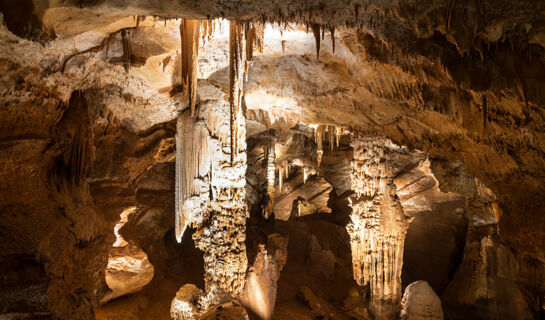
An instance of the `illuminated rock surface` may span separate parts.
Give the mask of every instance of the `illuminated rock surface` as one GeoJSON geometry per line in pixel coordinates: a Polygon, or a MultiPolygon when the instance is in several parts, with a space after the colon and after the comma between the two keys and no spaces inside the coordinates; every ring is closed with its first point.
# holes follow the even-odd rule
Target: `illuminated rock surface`
{"type": "Polygon", "coordinates": [[[427,283],[426,281],[416,281],[418,282],[411,283],[405,290],[402,301],[402,309],[400,318],[403,320],[419,320],[423,319],[438,320],[444,319],[440,300],[431,287],[427,283]]]}
{"type": "Polygon", "coordinates": [[[172,302],[190,300],[195,316],[240,318],[311,319],[317,317],[343,319],[391,318],[400,314],[402,290],[413,281],[424,280],[439,295],[446,319],[535,319],[544,317],[545,203],[545,94],[545,6],[543,1],[383,1],[167,1],[72,0],[68,1],[0,1],[0,318],[113,320],[170,319],[172,302]],[[274,233],[287,240],[287,249],[271,250],[268,239],[274,233]],[[264,303],[244,303],[243,294],[261,288],[264,303]],[[127,208],[135,208],[123,227],[116,227],[121,213],[127,208]],[[195,292],[175,299],[177,292],[191,283],[195,292]],[[269,259],[272,251],[286,253],[269,259]]]}

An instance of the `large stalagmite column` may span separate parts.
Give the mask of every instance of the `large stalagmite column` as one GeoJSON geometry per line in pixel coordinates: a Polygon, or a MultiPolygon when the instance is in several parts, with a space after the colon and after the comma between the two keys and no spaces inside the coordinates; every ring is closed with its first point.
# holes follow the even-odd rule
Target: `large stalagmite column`
{"type": "Polygon", "coordinates": [[[211,131],[213,136],[219,137],[215,149],[210,172],[210,196],[209,207],[194,235],[196,246],[203,252],[206,290],[207,294],[208,304],[219,303],[225,298],[241,293],[244,286],[244,279],[247,267],[247,263],[245,243],[246,221],[248,216],[245,198],[245,176],[247,164],[246,156],[245,122],[242,115],[236,122],[239,139],[236,156],[231,157],[231,143],[229,113],[230,106],[222,99],[210,106],[214,109],[209,110],[210,121],[216,124],[216,128],[211,131]]]}
{"type": "Polygon", "coordinates": [[[184,286],[172,303],[171,314],[174,319],[190,319],[207,310],[210,306],[224,302],[237,296],[243,292],[247,267],[245,240],[246,222],[248,215],[245,198],[246,174],[247,161],[246,156],[246,127],[244,115],[241,108],[246,49],[244,38],[244,29],[241,25],[231,22],[231,48],[231,96],[229,102],[223,99],[207,99],[203,97],[194,113],[187,109],[179,117],[177,125],[176,192],[176,233],[179,241],[188,225],[196,228],[193,238],[197,248],[203,252],[205,288],[204,292],[184,286]],[[189,297],[188,291],[196,296],[189,297]]]}
{"type": "Polygon", "coordinates": [[[205,293],[198,299],[199,304],[195,306],[199,313],[206,310],[209,306],[225,301],[242,292],[247,266],[246,249],[245,244],[246,220],[248,216],[245,198],[246,149],[245,128],[245,120],[242,116],[237,119],[237,129],[240,139],[236,156],[231,160],[231,146],[230,105],[226,100],[201,101],[193,118],[190,114],[190,110],[186,110],[178,120],[177,148],[177,191],[179,198],[176,205],[181,214],[176,216],[177,227],[183,232],[188,225],[196,228],[193,238],[197,248],[203,252],[205,285],[205,293]]]}
{"type": "Polygon", "coordinates": [[[370,297],[370,307],[375,317],[382,319],[394,319],[398,313],[400,307],[401,289],[401,271],[403,259],[404,242],[409,220],[404,214],[396,194],[396,188],[393,182],[393,174],[389,168],[386,150],[387,139],[378,137],[367,137],[355,135],[352,144],[354,154],[352,163],[351,186],[355,194],[351,199],[351,221],[347,227],[351,240],[352,257],[354,278],[360,285],[369,287],[370,297]]]}

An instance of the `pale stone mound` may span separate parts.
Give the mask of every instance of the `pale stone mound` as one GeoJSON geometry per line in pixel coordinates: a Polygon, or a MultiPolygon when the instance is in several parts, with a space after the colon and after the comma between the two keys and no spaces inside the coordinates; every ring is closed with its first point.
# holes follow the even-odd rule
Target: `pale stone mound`
{"type": "Polygon", "coordinates": [[[402,309],[400,317],[403,320],[443,320],[443,313],[440,299],[426,281],[420,280],[410,284],[405,290],[402,301],[402,309]]]}
{"type": "Polygon", "coordinates": [[[145,252],[141,249],[137,247],[129,245],[129,246],[117,248],[112,248],[108,261],[108,266],[106,270],[106,283],[112,292],[104,297],[100,303],[105,303],[113,299],[132,293],[138,292],[153,279],[154,273],[154,267],[150,262],[145,252]]]}
{"type": "Polygon", "coordinates": [[[172,300],[171,305],[170,312],[172,319],[179,320],[190,319],[194,317],[197,313],[197,304],[199,296],[202,294],[202,291],[193,284],[186,284],[180,288],[176,294],[175,298],[172,300]]]}

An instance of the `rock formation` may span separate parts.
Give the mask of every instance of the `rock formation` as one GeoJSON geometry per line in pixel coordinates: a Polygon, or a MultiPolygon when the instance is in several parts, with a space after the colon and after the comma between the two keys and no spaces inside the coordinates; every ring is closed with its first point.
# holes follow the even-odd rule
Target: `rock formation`
{"type": "Polygon", "coordinates": [[[405,290],[402,301],[402,309],[400,319],[405,320],[409,320],[413,319],[416,320],[421,319],[440,320],[444,319],[441,305],[441,301],[426,281],[416,281],[418,282],[411,283],[405,290]]]}
{"type": "MultiPolygon", "coordinates": [[[[196,112],[196,120],[187,112],[181,115],[178,121],[178,141],[180,141],[182,163],[178,170],[182,171],[178,176],[183,178],[179,188],[181,193],[193,190],[182,202],[182,216],[180,220],[182,230],[189,225],[196,227],[197,231],[193,235],[196,245],[204,253],[205,287],[205,294],[199,301],[199,309],[204,310],[209,306],[224,301],[231,294],[238,294],[242,292],[247,264],[244,241],[247,212],[245,200],[245,182],[246,156],[244,139],[238,143],[238,151],[234,159],[230,149],[231,137],[229,111],[229,104],[224,100],[202,100],[196,112]],[[179,138],[188,133],[189,139],[179,138]],[[181,143],[188,140],[192,143],[181,143]],[[193,143],[197,145],[188,148],[193,143]],[[190,179],[187,184],[184,179],[190,179]]],[[[244,137],[244,117],[236,120],[238,136],[244,137]]]]}
{"type": "Polygon", "coordinates": [[[426,281],[440,298],[446,319],[541,319],[544,314],[545,217],[542,204],[545,200],[545,112],[545,6],[543,1],[413,1],[409,0],[285,1],[137,1],[95,0],[35,1],[0,1],[0,274],[0,317],[28,319],[148,319],[277,318],[286,320],[312,318],[395,318],[401,310],[401,292],[406,285],[405,315],[412,316],[417,280],[426,281]],[[118,221],[127,208],[132,208],[122,227],[118,221]]]}
{"type": "Polygon", "coordinates": [[[390,142],[383,138],[355,135],[352,145],[353,149],[353,156],[351,178],[351,186],[356,195],[351,199],[352,212],[350,216],[351,221],[347,228],[351,241],[354,278],[360,285],[369,287],[371,298],[371,310],[377,317],[386,318],[394,318],[398,310],[401,297],[401,274],[405,236],[409,224],[409,220],[404,213],[396,193],[396,189],[393,182],[394,174],[388,164],[387,148],[390,142]]]}
{"type": "Polygon", "coordinates": [[[272,318],[274,310],[277,292],[277,282],[287,259],[287,253],[288,239],[278,234],[272,234],[268,236],[268,244],[259,244],[259,250],[256,255],[254,262],[247,273],[244,291],[241,298],[244,305],[261,319],[267,320],[272,318]]]}
{"type": "Polygon", "coordinates": [[[123,211],[120,216],[120,222],[114,228],[114,232],[116,236],[116,240],[110,250],[108,258],[108,265],[106,271],[106,283],[112,292],[106,295],[100,302],[104,303],[121,296],[139,291],[152,280],[154,273],[154,267],[149,261],[145,252],[133,244],[128,242],[119,234],[119,230],[127,223],[129,215],[135,212],[136,207],[130,207],[123,211]]]}

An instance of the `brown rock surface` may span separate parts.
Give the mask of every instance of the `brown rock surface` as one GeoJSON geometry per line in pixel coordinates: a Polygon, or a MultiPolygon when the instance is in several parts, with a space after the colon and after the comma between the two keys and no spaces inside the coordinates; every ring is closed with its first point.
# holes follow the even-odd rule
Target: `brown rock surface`
{"type": "MultiPolygon", "coordinates": [[[[173,245],[176,116],[188,107],[187,92],[180,93],[180,20],[225,17],[240,26],[243,20],[279,23],[265,25],[263,49],[248,66],[241,112],[249,122],[240,128],[241,137],[248,131],[248,163],[241,159],[241,172],[221,171],[230,183],[249,182],[227,190],[211,215],[204,215],[195,237],[198,247],[205,252],[206,284],[241,291],[245,274],[245,202],[239,201],[235,210],[228,209],[230,191],[247,195],[256,240],[274,232],[289,234],[288,261],[278,283],[277,315],[286,320],[299,313],[301,319],[314,317],[312,310],[294,299],[301,286],[308,286],[318,300],[325,300],[339,319],[349,314],[365,318],[369,296],[351,280],[352,265],[345,228],[349,214],[351,154],[348,134],[341,136],[341,145],[328,150],[329,127],[388,138],[404,150],[395,161],[387,194],[413,220],[403,240],[404,284],[423,278],[442,296],[447,318],[534,318],[543,315],[543,263],[545,259],[545,128],[545,5],[543,1],[360,0],[336,1],[142,1],[98,0],[38,1],[0,1],[0,217],[1,313],[33,318],[94,319],[97,303],[108,293],[105,274],[115,226],[120,213],[129,206],[138,208],[120,232],[127,242],[140,248],[155,268],[155,279],[139,293],[104,306],[98,313],[104,319],[144,319],[168,317],[169,304],[179,287],[190,282],[205,287],[200,253],[186,235],[187,247],[173,245]],[[278,217],[288,218],[296,201],[298,212],[313,213],[287,222],[266,220],[276,202],[278,217]],[[275,153],[274,166],[260,158],[272,140],[275,153]],[[271,192],[289,169],[284,185],[292,196],[271,192]],[[273,166],[277,179],[272,185],[266,171],[273,166]],[[318,42],[314,34],[328,30],[318,42]],[[319,32],[304,32],[307,25],[319,32]]],[[[228,22],[211,22],[215,37],[203,39],[197,66],[197,110],[226,104],[230,87],[228,22]]],[[[230,305],[212,312],[247,318],[243,307],[230,305]]],[[[222,130],[208,131],[214,141],[234,135],[222,133],[227,112],[219,112],[222,130]]],[[[216,150],[227,155],[227,139],[216,150]]],[[[202,195],[209,198],[211,192],[205,186],[202,195]]]]}

